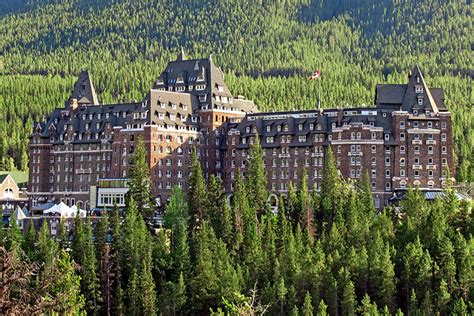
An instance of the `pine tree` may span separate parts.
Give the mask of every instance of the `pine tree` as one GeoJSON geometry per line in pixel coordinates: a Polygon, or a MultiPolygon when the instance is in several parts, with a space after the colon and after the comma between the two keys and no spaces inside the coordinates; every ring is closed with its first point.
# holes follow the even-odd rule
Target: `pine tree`
{"type": "Polygon", "coordinates": [[[113,209],[112,215],[110,220],[113,245],[112,250],[111,259],[111,267],[113,275],[111,294],[113,302],[112,309],[112,314],[117,315],[122,315],[124,312],[123,298],[122,277],[121,255],[122,235],[121,220],[117,206],[115,205],[113,209]]]}
{"type": "Polygon", "coordinates": [[[332,150],[331,146],[329,146],[326,155],[326,161],[323,178],[321,186],[321,209],[323,217],[323,221],[327,223],[331,224],[336,214],[341,206],[341,196],[342,184],[338,170],[336,164],[332,150]]]}
{"type": "Polygon", "coordinates": [[[194,231],[194,229],[200,229],[203,223],[207,200],[207,196],[206,185],[202,170],[201,165],[198,159],[196,146],[194,148],[192,153],[191,162],[191,173],[189,179],[189,191],[188,195],[189,205],[191,213],[191,227],[194,231]]]}
{"type": "Polygon", "coordinates": [[[302,315],[305,316],[313,316],[313,309],[311,300],[311,296],[309,292],[306,292],[304,300],[304,302],[302,310],[302,315]]]}
{"type": "MultiPolygon", "coordinates": [[[[24,251],[27,255],[30,260],[34,260],[35,258],[35,240],[36,240],[35,236],[36,234],[33,221],[32,222],[31,218],[28,224],[28,229],[26,234],[24,238],[23,249],[24,251]]],[[[2,244],[1,239],[0,240],[0,244],[2,244]]],[[[0,226],[0,230],[4,230],[1,228],[0,226]]]]}
{"type": "Polygon", "coordinates": [[[191,270],[190,255],[187,236],[187,231],[186,227],[184,223],[180,223],[172,232],[173,240],[172,262],[173,270],[173,279],[176,280],[180,276],[188,278],[191,270]]]}
{"type": "Polygon", "coordinates": [[[343,299],[341,304],[342,314],[344,315],[351,316],[355,315],[356,311],[356,306],[357,302],[356,300],[355,289],[352,281],[349,281],[345,286],[343,292],[343,299]]]}
{"type": "Polygon", "coordinates": [[[266,206],[268,195],[266,188],[267,183],[265,171],[264,167],[263,152],[260,142],[260,137],[257,132],[254,138],[254,142],[250,147],[248,158],[249,162],[248,166],[247,181],[247,188],[249,192],[252,192],[252,199],[250,199],[250,204],[251,208],[257,212],[257,214],[263,214],[266,210],[266,206]]]}
{"type": "Polygon", "coordinates": [[[36,253],[37,260],[43,264],[43,273],[48,276],[52,274],[54,270],[54,263],[59,253],[58,245],[51,237],[49,227],[47,221],[44,221],[42,226],[38,234],[37,246],[36,247],[37,255],[36,253]]]}
{"type": "Polygon", "coordinates": [[[132,163],[129,172],[129,195],[135,202],[138,208],[144,217],[149,217],[153,215],[154,209],[154,203],[152,199],[151,189],[152,189],[149,166],[147,162],[147,150],[142,136],[139,136],[136,143],[135,149],[131,157],[132,163]]]}
{"type": "Polygon", "coordinates": [[[327,306],[324,301],[325,300],[320,300],[317,311],[316,316],[326,316],[327,314],[327,306]]]}
{"type": "Polygon", "coordinates": [[[284,315],[285,298],[288,292],[287,288],[286,288],[284,280],[282,276],[278,281],[277,285],[276,286],[276,291],[278,299],[280,303],[280,315],[284,315]]]}
{"type": "Polygon", "coordinates": [[[311,200],[308,189],[308,179],[306,169],[303,169],[302,179],[300,187],[298,191],[298,202],[299,222],[303,230],[307,233],[310,238],[313,238],[314,234],[315,234],[313,222],[314,220],[313,208],[312,210],[311,200]]]}
{"type": "Polygon", "coordinates": [[[245,224],[246,218],[250,212],[245,186],[239,169],[237,171],[236,179],[234,185],[234,189],[232,203],[232,209],[234,213],[234,247],[233,251],[237,257],[241,257],[242,246],[244,238],[244,234],[245,224]]]}
{"type": "Polygon", "coordinates": [[[225,195],[223,191],[222,184],[222,180],[219,178],[217,178],[213,175],[211,175],[209,181],[207,193],[206,210],[205,218],[212,226],[217,233],[220,229],[221,219],[222,213],[222,209],[226,203],[225,199],[225,195]]]}
{"type": "Polygon", "coordinates": [[[466,305],[463,299],[461,297],[454,302],[453,310],[452,308],[451,315],[468,315],[468,310],[466,305]]]}
{"type": "Polygon", "coordinates": [[[182,189],[177,186],[174,186],[172,191],[168,202],[166,205],[166,210],[164,216],[164,223],[166,228],[174,230],[183,223],[187,227],[189,220],[189,208],[182,189]]]}
{"type": "Polygon", "coordinates": [[[83,227],[84,243],[81,248],[82,248],[81,275],[81,287],[86,299],[86,304],[88,312],[95,314],[99,311],[101,301],[100,288],[97,271],[97,262],[96,253],[93,241],[92,226],[89,215],[88,217],[87,215],[86,222],[83,227]]]}

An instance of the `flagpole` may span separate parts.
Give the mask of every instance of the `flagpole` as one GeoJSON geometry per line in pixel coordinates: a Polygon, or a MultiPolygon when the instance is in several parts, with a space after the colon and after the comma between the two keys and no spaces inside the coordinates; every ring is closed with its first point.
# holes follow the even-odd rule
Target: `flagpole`
{"type": "Polygon", "coordinates": [[[320,104],[321,98],[320,100],[321,88],[321,77],[319,77],[318,80],[318,110],[320,110],[320,104]]]}

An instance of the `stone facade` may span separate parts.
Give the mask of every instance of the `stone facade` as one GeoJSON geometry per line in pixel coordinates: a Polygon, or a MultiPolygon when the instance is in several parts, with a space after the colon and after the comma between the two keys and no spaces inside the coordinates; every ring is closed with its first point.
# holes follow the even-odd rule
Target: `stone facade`
{"type": "Polygon", "coordinates": [[[102,179],[126,179],[131,165],[130,157],[134,150],[138,137],[143,137],[146,146],[153,187],[153,194],[159,205],[166,201],[173,186],[178,185],[187,192],[191,149],[196,146],[206,178],[213,174],[223,179],[226,191],[231,194],[237,170],[246,171],[248,150],[257,136],[263,148],[269,190],[277,194],[286,192],[291,181],[297,185],[305,168],[312,189],[319,190],[330,145],[342,176],[354,180],[369,176],[377,207],[383,206],[393,194],[415,184],[424,190],[440,190],[446,178],[446,167],[454,177],[453,149],[450,112],[446,109],[442,90],[427,87],[421,71],[416,65],[406,85],[377,85],[374,107],[259,113],[252,102],[232,95],[225,83],[223,72],[215,66],[210,58],[187,60],[182,52],[176,61],[171,61],[142,102],[111,105],[99,105],[89,75],[85,73],[81,74],[72,96],[62,109],[57,109],[43,122],[37,123],[30,142],[30,200],[33,205],[53,200],[61,200],[70,205],[77,203],[87,209],[95,193],[91,189],[102,179]]]}

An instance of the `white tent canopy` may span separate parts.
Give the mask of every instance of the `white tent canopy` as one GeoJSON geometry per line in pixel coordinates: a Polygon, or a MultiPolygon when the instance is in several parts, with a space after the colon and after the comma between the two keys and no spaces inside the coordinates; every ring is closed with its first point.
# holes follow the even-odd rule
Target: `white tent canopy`
{"type": "MultiPolygon", "coordinates": [[[[43,214],[57,214],[62,217],[70,218],[76,216],[78,210],[77,206],[69,207],[65,204],[62,201],[61,203],[54,205],[50,208],[44,211],[43,214]]],[[[86,217],[86,211],[81,209],[80,212],[81,217],[86,217]]]]}

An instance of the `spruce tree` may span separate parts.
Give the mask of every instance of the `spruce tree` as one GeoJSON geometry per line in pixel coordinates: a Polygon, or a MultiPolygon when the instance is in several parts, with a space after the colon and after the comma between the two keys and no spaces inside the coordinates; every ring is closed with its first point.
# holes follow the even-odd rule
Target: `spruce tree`
{"type": "Polygon", "coordinates": [[[311,300],[311,296],[309,292],[307,291],[305,295],[304,302],[301,314],[303,315],[301,316],[313,316],[313,309],[311,300]]]}
{"type": "Polygon", "coordinates": [[[326,316],[327,314],[327,306],[324,301],[325,300],[320,300],[317,311],[316,316],[326,316]]]}
{"type": "Polygon", "coordinates": [[[189,208],[184,193],[181,188],[175,185],[172,190],[169,200],[166,206],[164,217],[164,223],[165,227],[169,229],[174,230],[183,223],[187,227],[189,220],[189,208]]]}
{"type": "Polygon", "coordinates": [[[93,314],[97,313],[99,310],[101,301],[100,288],[97,271],[97,263],[96,252],[93,241],[92,226],[89,215],[88,217],[87,215],[86,222],[83,227],[84,241],[82,248],[81,275],[81,287],[86,299],[86,307],[88,311],[93,314]]]}
{"type": "MultiPolygon", "coordinates": [[[[24,238],[23,249],[24,251],[27,255],[30,260],[34,260],[35,258],[35,240],[36,240],[35,236],[36,234],[33,221],[32,222],[31,218],[28,224],[28,229],[26,234],[24,238]]],[[[2,242],[0,239],[0,244],[2,244],[2,242]]],[[[1,228],[0,226],[0,230],[4,230],[1,228]]]]}
{"type": "Polygon", "coordinates": [[[200,162],[198,159],[196,146],[193,149],[191,160],[191,173],[189,179],[189,191],[188,196],[189,206],[191,213],[191,226],[192,230],[199,229],[201,228],[205,215],[205,211],[207,202],[207,194],[206,185],[200,162]]]}
{"type": "Polygon", "coordinates": [[[356,312],[357,303],[356,298],[354,285],[352,281],[349,281],[345,286],[343,290],[343,296],[341,306],[343,316],[344,315],[350,316],[354,316],[356,312]]]}
{"type": "Polygon", "coordinates": [[[49,227],[47,221],[43,221],[41,228],[38,233],[37,243],[36,248],[36,256],[37,260],[43,264],[43,273],[48,276],[52,274],[54,270],[54,263],[59,253],[58,245],[51,237],[49,227]]]}
{"type": "Polygon", "coordinates": [[[142,136],[139,136],[135,145],[134,151],[131,157],[132,163],[130,167],[129,174],[130,179],[128,184],[129,186],[129,197],[133,198],[139,210],[144,217],[149,217],[153,215],[155,204],[152,198],[151,192],[152,188],[149,166],[147,160],[147,153],[145,144],[142,136]]]}
{"type": "Polygon", "coordinates": [[[342,184],[339,173],[334,156],[332,150],[331,146],[329,146],[326,155],[324,171],[323,178],[321,186],[321,209],[323,218],[323,222],[331,224],[336,214],[339,210],[341,206],[341,196],[342,184]]]}
{"type": "Polygon", "coordinates": [[[248,192],[252,192],[252,199],[250,199],[250,205],[253,210],[257,212],[257,214],[263,214],[266,210],[266,206],[268,195],[267,189],[266,188],[267,182],[263,157],[263,150],[260,143],[260,137],[257,132],[254,138],[254,142],[250,147],[248,158],[249,162],[248,166],[247,179],[247,185],[248,192]]]}
{"type": "Polygon", "coordinates": [[[299,213],[298,216],[298,220],[302,228],[308,235],[311,239],[315,234],[313,222],[314,220],[313,208],[312,210],[311,199],[308,189],[308,179],[306,169],[303,170],[302,180],[298,192],[298,206],[297,208],[299,213]]]}

